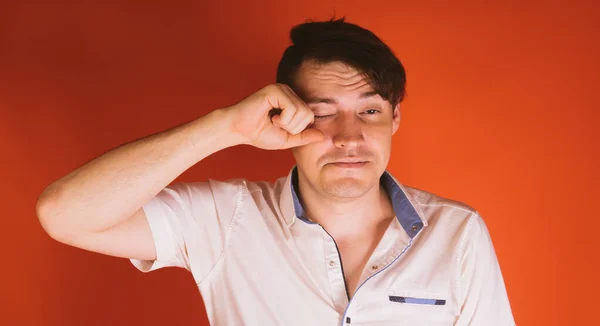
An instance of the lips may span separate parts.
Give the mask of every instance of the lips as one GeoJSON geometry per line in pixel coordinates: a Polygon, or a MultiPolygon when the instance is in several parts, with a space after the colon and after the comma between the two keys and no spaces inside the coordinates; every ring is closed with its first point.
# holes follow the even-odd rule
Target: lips
{"type": "Polygon", "coordinates": [[[366,161],[334,161],[336,162],[331,162],[334,163],[363,163],[366,161]]]}
{"type": "Polygon", "coordinates": [[[363,161],[340,161],[331,163],[333,165],[337,167],[350,168],[356,168],[364,166],[367,162],[363,161]]]}
{"type": "Polygon", "coordinates": [[[362,160],[357,158],[344,158],[346,159],[341,159],[336,161],[330,162],[333,163],[362,163],[367,162],[366,160],[362,160]]]}

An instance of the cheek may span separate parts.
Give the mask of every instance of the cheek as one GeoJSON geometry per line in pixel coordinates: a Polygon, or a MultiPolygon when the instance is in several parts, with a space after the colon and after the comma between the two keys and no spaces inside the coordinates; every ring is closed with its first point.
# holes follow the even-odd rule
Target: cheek
{"type": "Polygon", "coordinates": [[[321,152],[323,152],[318,144],[309,144],[304,146],[295,148],[292,151],[295,158],[297,162],[302,163],[309,163],[317,160],[321,152]]]}
{"type": "Polygon", "coordinates": [[[372,133],[370,136],[369,146],[376,155],[383,157],[388,156],[391,149],[391,136],[392,138],[391,130],[388,129],[384,130],[380,130],[376,133],[372,133]]]}

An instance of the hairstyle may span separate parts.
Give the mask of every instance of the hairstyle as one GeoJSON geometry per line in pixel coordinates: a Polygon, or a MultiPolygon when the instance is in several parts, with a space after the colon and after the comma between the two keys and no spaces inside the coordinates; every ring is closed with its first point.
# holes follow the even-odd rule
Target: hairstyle
{"type": "Polygon", "coordinates": [[[372,32],[357,25],[346,22],[344,16],[340,19],[318,22],[308,21],[293,27],[290,32],[290,36],[292,43],[284,52],[277,68],[276,82],[292,86],[295,74],[305,60],[311,60],[323,64],[337,61],[342,62],[361,72],[367,79],[372,88],[384,99],[391,103],[393,107],[404,99],[406,82],[405,70],[402,64],[389,47],[372,32]]]}

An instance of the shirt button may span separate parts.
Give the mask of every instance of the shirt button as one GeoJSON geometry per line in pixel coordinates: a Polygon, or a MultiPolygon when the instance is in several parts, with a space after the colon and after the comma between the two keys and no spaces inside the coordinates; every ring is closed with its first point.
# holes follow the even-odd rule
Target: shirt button
{"type": "Polygon", "coordinates": [[[372,269],[374,270],[378,269],[378,265],[372,265],[372,269]]]}
{"type": "Polygon", "coordinates": [[[330,266],[334,266],[335,265],[335,261],[334,260],[330,260],[329,263],[330,266]]]}
{"type": "Polygon", "coordinates": [[[412,227],[412,231],[417,231],[418,230],[418,226],[417,225],[413,225],[412,227]]]}

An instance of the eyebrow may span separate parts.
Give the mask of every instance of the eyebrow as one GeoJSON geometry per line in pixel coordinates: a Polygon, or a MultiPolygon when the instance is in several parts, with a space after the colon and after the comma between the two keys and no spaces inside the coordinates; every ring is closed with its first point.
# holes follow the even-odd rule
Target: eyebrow
{"type": "MultiPolygon", "coordinates": [[[[337,100],[333,98],[329,98],[313,97],[314,98],[310,98],[305,102],[308,104],[324,103],[327,104],[337,104],[337,100]]],[[[359,99],[363,99],[371,97],[378,95],[379,94],[375,91],[366,91],[368,92],[364,92],[359,95],[359,99]]]]}

